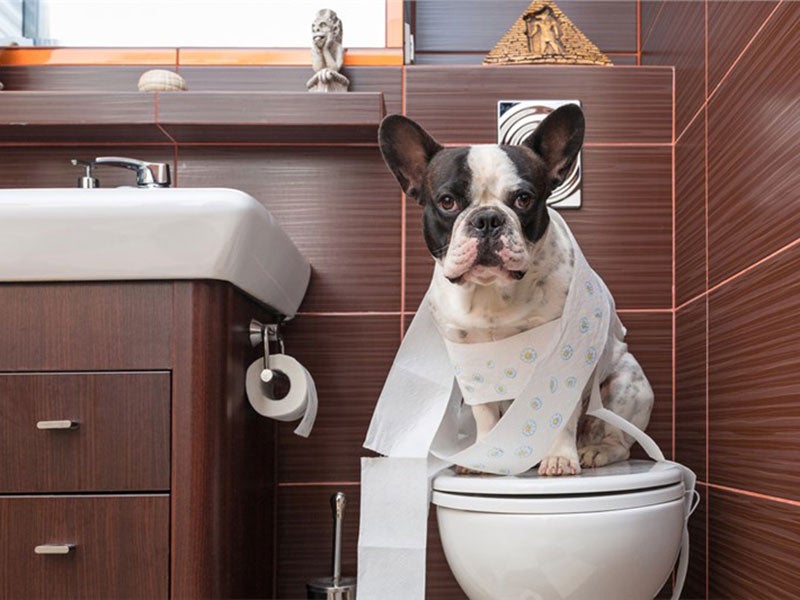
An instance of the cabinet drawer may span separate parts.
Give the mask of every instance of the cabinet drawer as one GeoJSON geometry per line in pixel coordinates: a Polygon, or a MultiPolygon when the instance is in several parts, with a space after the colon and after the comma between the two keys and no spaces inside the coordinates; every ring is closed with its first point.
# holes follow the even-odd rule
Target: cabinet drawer
{"type": "Polygon", "coordinates": [[[8,497],[0,498],[0,536],[3,546],[0,556],[0,598],[138,598],[168,598],[169,530],[169,500],[166,495],[154,496],[8,497]],[[57,550],[59,546],[72,546],[67,554],[36,554],[36,546],[49,546],[49,550],[57,550]]]}
{"type": "Polygon", "coordinates": [[[0,470],[0,493],[91,491],[153,491],[169,489],[170,433],[170,374],[157,373],[34,374],[0,374],[0,456],[3,464],[0,470]],[[76,428],[61,428],[70,421],[76,424],[76,428]]]}

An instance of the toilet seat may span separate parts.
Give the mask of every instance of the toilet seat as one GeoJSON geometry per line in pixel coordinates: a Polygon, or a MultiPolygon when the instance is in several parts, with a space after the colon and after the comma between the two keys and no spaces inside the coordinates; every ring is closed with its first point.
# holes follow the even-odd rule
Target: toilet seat
{"type": "Polygon", "coordinates": [[[452,470],[445,471],[433,480],[433,503],[441,507],[480,512],[530,514],[555,514],[612,511],[654,505],[681,499],[684,493],[681,470],[675,465],[642,460],[631,460],[604,467],[585,470],[577,476],[555,477],[542,477],[534,470],[515,476],[503,477],[480,475],[455,475],[452,470]]]}

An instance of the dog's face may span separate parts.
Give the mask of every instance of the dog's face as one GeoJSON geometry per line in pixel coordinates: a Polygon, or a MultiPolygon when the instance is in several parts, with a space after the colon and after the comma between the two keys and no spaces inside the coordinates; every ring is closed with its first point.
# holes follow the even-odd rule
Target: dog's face
{"type": "Polygon", "coordinates": [[[544,235],[549,223],[546,201],[552,190],[562,182],[572,167],[583,143],[584,121],[580,108],[575,105],[566,105],[552,112],[522,146],[490,145],[444,148],[416,123],[400,115],[388,116],[381,125],[379,139],[383,157],[408,197],[416,199],[423,207],[424,238],[431,253],[442,266],[445,277],[455,283],[471,282],[483,285],[506,285],[523,278],[531,263],[531,250],[544,235]]]}

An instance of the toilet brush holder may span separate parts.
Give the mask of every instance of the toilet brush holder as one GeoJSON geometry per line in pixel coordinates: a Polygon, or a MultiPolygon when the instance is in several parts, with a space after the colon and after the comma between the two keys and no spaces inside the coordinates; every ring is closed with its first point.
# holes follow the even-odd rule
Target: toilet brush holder
{"type": "Polygon", "coordinates": [[[333,520],[332,569],[333,573],[332,577],[320,578],[307,583],[307,599],[333,600],[356,600],[356,578],[350,577],[341,578],[341,553],[342,523],[346,499],[344,493],[336,492],[331,498],[333,520]]]}

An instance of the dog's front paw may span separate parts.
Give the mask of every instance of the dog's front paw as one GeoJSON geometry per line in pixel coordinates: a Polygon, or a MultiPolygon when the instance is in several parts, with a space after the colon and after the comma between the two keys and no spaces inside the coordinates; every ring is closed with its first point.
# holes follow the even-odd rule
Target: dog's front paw
{"type": "Polygon", "coordinates": [[[456,475],[470,475],[481,474],[481,472],[464,467],[459,465],[455,465],[454,468],[456,475]]]}
{"type": "Polygon", "coordinates": [[[620,444],[612,443],[599,443],[585,446],[579,449],[580,461],[581,466],[588,468],[602,467],[617,462],[628,459],[629,453],[628,449],[620,444]]]}
{"type": "Polygon", "coordinates": [[[581,469],[577,454],[573,456],[562,456],[554,455],[546,456],[541,462],[538,471],[539,475],[547,476],[576,475],[580,473],[581,469]]]}

